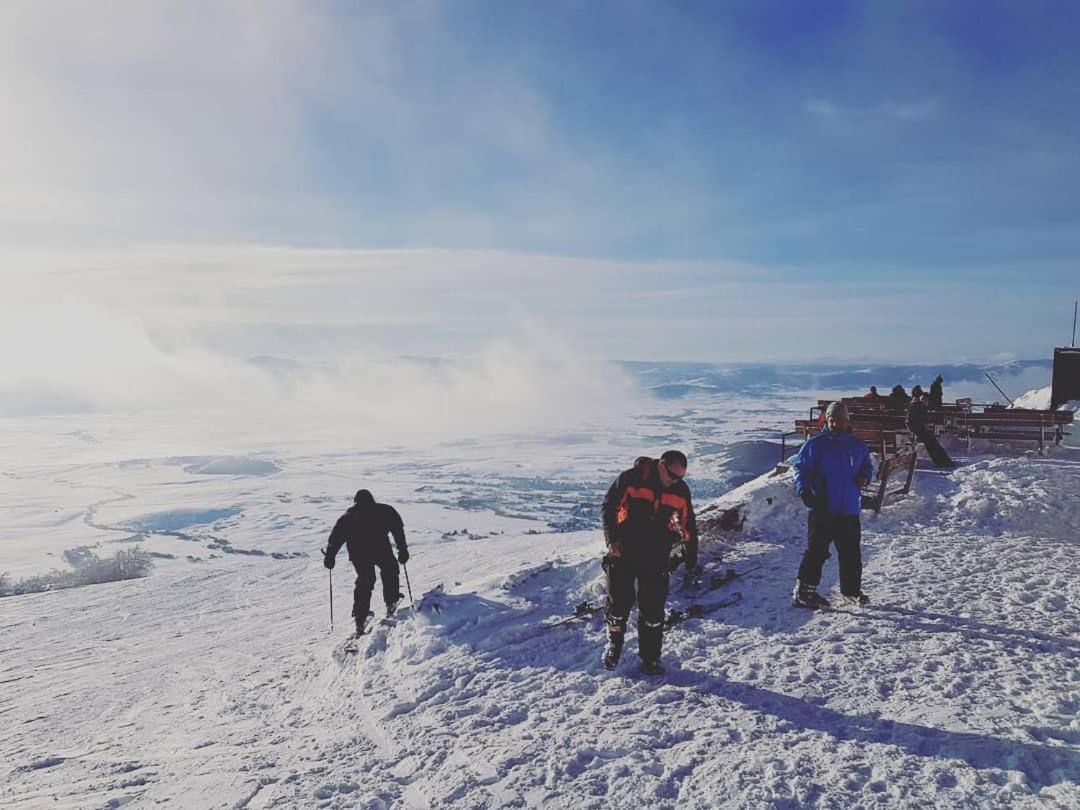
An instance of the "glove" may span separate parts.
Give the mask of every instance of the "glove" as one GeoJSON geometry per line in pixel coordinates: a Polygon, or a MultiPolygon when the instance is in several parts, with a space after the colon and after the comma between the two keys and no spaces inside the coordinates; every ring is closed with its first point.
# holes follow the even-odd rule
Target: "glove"
{"type": "Polygon", "coordinates": [[[818,498],[808,490],[803,490],[800,494],[801,499],[807,508],[814,509],[818,507],[818,498]]]}
{"type": "Polygon", "coordinates": [[[324,565],[327,569],[331,570],[334,568],[336,560],[336,555],[331,555],[328,551],[324,557],[324,565]]]}
{"type": "Polygon", "coordinates": [[[406,564],[410,557],[409,551],[405,548],[401,548],[398,552],[397,557],[399,564],[406,564]]]}

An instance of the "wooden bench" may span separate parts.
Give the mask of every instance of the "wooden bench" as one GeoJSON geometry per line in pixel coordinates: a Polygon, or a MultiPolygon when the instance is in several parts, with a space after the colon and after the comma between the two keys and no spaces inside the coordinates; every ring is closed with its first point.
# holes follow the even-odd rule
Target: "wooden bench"
{"type": "Polygon", "coordinates": [[[877,474],[877,480],[863,489],[861,505],[862,509],[871,509],[876,513],[880,512],[887,498],[898,495],[905,495],[910,492],[917,463],[917,447],[911,443],[897,450],[895,454],[884,459],[877,474]],[[898,474],[903,476],[904,482],[900,487],[891,491],[887,489],[889,480],[898,474]]]}
{"type": "Polygon", "coordinates": [[[1009,441],[1037,441],[1042,451],[1050,440],[1059,445],[1066,434],[1065,427],[1073,422],[1073,413],[1066,411],[1044,411],[1020,409],[987,409],[981,411],[947,416],[943,427],[955,436],[969,440],[978,439],[1009,441]]]}
{"type": "MultiPolygon", "coordinates": [[[[897,418],[906,425],[907,404],[900,408],[884,401],[867,401],[856,398],[845,398],[841,400],[847,407],[852,420],[862,417],[881,416],[879,417],[891,416],[897,418]]],[[[935,425],[943,425],[948,416],[966,412],[965,407],[958,404],[946,403],[940,408],[928,409],[928,424],[935,425]]],[[[832,401],[826,400],[818,400],[818,405],[811,409],[811,419],[815,411],[823,413],[832,401]]]]}
{"type": "MultiPolygon", "coordinates": [[[[884,457],[896,452],[897,448],[908,441],[906,428],[901,425],[884,423],[873,424],[863,421],[857,421],[853,419],[851,423],[851,433],[866,443],[872,451],[884,457]]],[[[807,439],[821,432],[821,427],[816,420],[795,420],[795,433],[807,439]]]]}
{"type": "MultiPolygon", "coordinates": [[[[1037,441],[1042,451],[1050,440],[1059,445],[1066,434],[1065,427],[1074,421],[1073,412],[1009,408],[996,405],[977,405],[968,400],[957,400],[956,404],[946,403],[942,407],[929,409],[927,423],[934,428],[935,433],[949,433],[960,438],[1011,441],[1037,441]]],[[[848,408],[853,427],[860,421],[886,418],[889,414],[902,421],[906,418],[906,411],[892,410],[886,403],[858,398],[845,398],[841,400],[848,408]]],[[[832,401],[819,399],[818,405],[811,409],[811,419],[816,411],[823,412],[832,401]]]]}

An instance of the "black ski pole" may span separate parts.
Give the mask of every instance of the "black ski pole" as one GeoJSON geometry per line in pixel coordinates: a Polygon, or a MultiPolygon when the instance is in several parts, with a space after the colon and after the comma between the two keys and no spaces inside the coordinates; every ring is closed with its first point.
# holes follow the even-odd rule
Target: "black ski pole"
{"type": "Polygon", "coordinates": [[[407,587],[407,591],[409,596],[411,608],[415,619],[415,606],[411,590],[411,586],[407,570],[407,565],[403,563],[402,568],[404,572],[407,587]]]}
{"type": "MultiPolygon", "coordinates": [[[[328,569],[330,602],[330,619],[331,633],[335,632],[334,631],[333,606],[332,570],[333,569],[328,569]]],[[[324,558],[325,557],[327,550],[323,549],[324,558]]]]}

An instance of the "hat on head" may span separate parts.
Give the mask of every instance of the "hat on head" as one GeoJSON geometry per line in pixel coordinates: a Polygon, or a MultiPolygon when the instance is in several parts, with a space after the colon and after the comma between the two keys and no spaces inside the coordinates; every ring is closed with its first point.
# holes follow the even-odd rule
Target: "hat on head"
{"type": "Polygon", "coordinates": [[[688,466],[688,461],[686,455],[682,452],[678,450],[668,450],[662,454],[661,461],[667,464],[677,464],[683,467],[688,466]]]}
{"type": "Polygon", "coordinates": [[[849,412],[846,405],[840,401],[833,401],[827,408],[826,413],[826,417],[846,420],[850,420],[849,412]]]}

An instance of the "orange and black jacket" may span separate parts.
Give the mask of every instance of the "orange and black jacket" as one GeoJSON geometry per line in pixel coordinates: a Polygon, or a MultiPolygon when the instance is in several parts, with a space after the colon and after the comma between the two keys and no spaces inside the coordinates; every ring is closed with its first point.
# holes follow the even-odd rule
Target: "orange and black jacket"
{"type": "Polygon", "coordinates": [[[603,502],[602,509],[605,542],[609,549],[616,544],[622,555],[638,559],[666,560],[670,555],[672,547],[682,543],[683,551],[696,556],[698,549],[698,531],[689,488],[683,480],[665,489],[660,480],[657,460],[642,458],[633,468],[622,473],[611,486],[603,502]]]}

